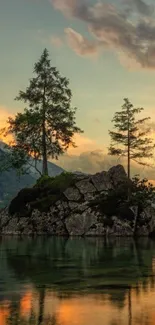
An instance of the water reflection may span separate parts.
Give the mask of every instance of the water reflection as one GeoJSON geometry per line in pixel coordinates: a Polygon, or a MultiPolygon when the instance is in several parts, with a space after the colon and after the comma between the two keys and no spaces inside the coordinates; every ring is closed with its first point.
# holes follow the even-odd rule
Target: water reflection
{"type": "Polygon", "coordinates": [[[118,239],[105,240],[101,238],[96,239],[92,238],[87,239],[45,238],[32,239],[2,238],[0,246],[0,325],[40,325],[44,324],[51,325],[122,325],[155,325],[155,242],[148,239],[143,239],[136,242],[132,239],[118,239]]]}

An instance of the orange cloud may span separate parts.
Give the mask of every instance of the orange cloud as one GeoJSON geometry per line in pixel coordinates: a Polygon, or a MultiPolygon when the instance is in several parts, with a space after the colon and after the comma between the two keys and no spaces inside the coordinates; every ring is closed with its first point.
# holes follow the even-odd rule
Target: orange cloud
{"type": "MultiPolygon", "coordinates": [[[[0,107],[0,129],[2,129],[6,127],[7,125],[7,121],[9,117],[13,117],[13,114],[9,112],[9,110],[8,109],[4,107],[0,107]]],[[[0,133],[0,140],[6,142],[4,143],[8,143],[9,144],[13,139],[11,135],[8,135],[6,138],[3,133],[0,133]]]]}
{"type": "Polygon", "coordinates": [[[5,127],[6,125],[6,124],[8,117],[11,117],[9,116],[13,117],[13,115],[14,114],[10,113],[9,109],[6,108],[2,106],[0,106],[0,128],[5,127]]]}
{"type": "Polygon", "coordinates": [[[74,137],[75,145],[76,143],[77,148],[70,147],[68,150],[68,154],[73,155],[71,154],[77,155],[81,154],[83,152],[94,150],[95,150],[99,149],[97,143],[95,142],[96,141],[85,136],[80,134],[76,134],[74,137]]]}

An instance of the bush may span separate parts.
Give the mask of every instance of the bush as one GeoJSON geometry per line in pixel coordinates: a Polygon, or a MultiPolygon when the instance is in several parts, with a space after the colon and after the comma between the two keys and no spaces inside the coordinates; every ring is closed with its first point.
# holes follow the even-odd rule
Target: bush
{"type": "Polygon", "coordinates": [[[32,188],[26,188],[20,191],[16,197],[11,201],[9,208],[9,213],[12,215],[19,213],[24,209],[26,209],[26,204],[29,203],[32,208],[35,209],[35,208],[43,212],[46,212],[50,207],[53,203],[60,199],[61,196],[64,191],[75,183],[75,178],[73,174],[71,173],[65,173],[65,172],[55,177],[43,176],[38,179],[36,185],[32,188]]]}
{"type": "Polygon", "coordinates": [[[9,213],[10,215],[14,215],[15,213],[19,213],[21,211],[25,208],[26,204],[37,199],[37,198],[40,194],[40,189],[38,188],[24,188],[26,189],[22,189],[18,194],[11,202],[9,206],[9,213]]]}
{"type": "Polygon", "coordinates": [[[103,222],[105,227],[106,226],[107,226],[111,228],[113,227],[114,222],[111,217],[104,217],[103,222]]]}
{"type": "Polygon", "coordinates": [[[59,175],[55,177],[43,176],[40,178],[38,180],[35,186],[36,187],[47,189],[51,192],[54,193],[62,193],[67,188],[73,185],[74,185],[75,181],[74,175],[71,173],[64,172],[59,175]]]}
{"type": "Polygon", "coordinates": [[[45,187],[49,185],[50,185],[50,184],[53,180],[54,178],[47,175],[44,175],[40,177],[37,181],[36,185],[33,187],[45,187]]]}
{"type": "Polygon", "coordinates": [[[121,202],[124,202],[124,196],[120,196],[122,195],[120,193],[113,190],[111,190],[106,194],[104,194],[99,197],[99,198],[94,200],[89,203],[90,206],[95,208],[95,209],[99,210],[102,215],[105,215],[109,217],[114,216],[118,214],[119,207],[121,202]]]}
{"type": "Polygon", "coordinates": [[[124,219],[132,222],[135,218],[134,212],[130,209],[130,207],[129,202],[124,202],[126,203],[121,204],[118,211],[118,217],[122,220],[124,219]]]}
{"type": "Polygon", "coordinates": [[[51,206],[53,204],[58,200],[58,196],[56,195],[49,195],[49,196],[39,199],[30,203],[30,207],[33,209],[37,209],[38,210],[41,212],[47,212],[51,206]]]}

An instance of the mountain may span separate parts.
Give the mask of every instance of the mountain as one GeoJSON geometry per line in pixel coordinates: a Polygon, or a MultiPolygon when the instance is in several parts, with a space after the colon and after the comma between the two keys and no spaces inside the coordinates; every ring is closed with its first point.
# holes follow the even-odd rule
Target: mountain
{"type": "MultiPolygon", "coordinates": [[[[0,208],[4,206],[16,195],[18,191],[25,187],[30,187],[35,184],[36,181],[39,177],[40,176],[38,172],[36,172],[35,168],[31,167],[29,174],[23,175],[19,178],[17,175],[15,170],[11,170],[1,173],[0,174],[0,208]]],[[[55,164],[48,161],[49,175],[54,177],[55,176],[61,174],[64,170],[55,164]]],[[[0,160],[2,160],[5,155],[5,152],[4,143],[0,142],[0,160]]],[[[41,171],[42,166],[42,162],[38,160],[37,169],[41,171]]],[[[32,160],[32,165],[33,163],[33,158],[32,160]]]]}

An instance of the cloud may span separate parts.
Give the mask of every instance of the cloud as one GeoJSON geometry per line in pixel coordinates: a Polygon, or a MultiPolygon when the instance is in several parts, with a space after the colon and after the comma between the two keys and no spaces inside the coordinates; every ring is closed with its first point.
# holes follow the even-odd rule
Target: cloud
{"type": "Polygon", "coordinates": [[[137,9],[137,11],[141,14],[145,16],[149,16],[152,15],[152,8],[153,10],[152,5],[151,7],[148,3],[147,5],[143,0],[128,0],[128,2],[131,8],[136,9],[137,9]]]}
{"type": "Polygon", "coordinates": [[[56,36],[52,36],[50,39],[50,43],[57,48],[58,48],[62,47],[63,43],[63,41],[60,37],[56,36]]]}
{"type": "MultiPolygon", "coordinates": [[[[108,150],[106,146],[101,148],[96,141],[82,134],[75,134],[74,138],[77,148],[70,147],[66,154],[60,156],[58,161],[54,162],[63,168],[68,171],[80,171],[86,173],[94,174],[101,171],[106,170],[113,166],[118,164],[122,164],[126,169],[127,162],[126,158],[121,158],[107,155],[108,150]]],[[[140,165],[135,162],[131,162],[131,167],[132,175],[140,174],[142,178],[146,178],[150,180],[155,180],[155,168],[151,168],[145,167],[140,165]]],[[[149,127],[151,135],[155,134],[155,123],[152,122],[146,125],[147,129],[149,127]]]]}
{"type": "MultiPolygon", "coordinates": [[[[126,168],[126,159],[123,160],[116,157],[112,157],[107,155],[107,148],[100,148],[95,140],[91,139],[88,137],[77,133],[74,137],[75,143],[77,144],[77,148],[70,147],[68,151],[65,155],[59,157],[58,162],[56,159],[55,163],[62,167],[66,170],[71,171],[81,171],[87,173],[93,174],[99,172],[103,170],[107,170],[111,167],[118,164],[123,164],[126,168]]],[[[143,177],[145,177],[155,183],[155,172],[154,168],[142,167],[135,163],[132,163],[132,174],[139,174],[143,177]]],[[[6,127],[6,122],[9,116],[13,116],[8,108],[0,106],[0,128],[6,127]]],[[[151,134],[154,135],[155,133],[155,123],[150,121],[149,126],[151,134]]],[[[13,140],[11,136],[6,138],[0,135],[0,140],[2,140],[9,144],[13,140]]],[[[96,122],[98,123],[98,119],[96,122]]]]}
{"type": "MultiPolygon", "coordinates": [[[[89,2],[77,0],[50,0],[52,3],[55,9],[59,10],[63,13],[85,22],[90,34],[94,39],[88,43],[94,51],[97,42],[97,46],[116,52],[120,57],[125,55],[127,59],[137,63],[143,68],[155,69],[155,22],[152,16],[153,8],[147,4],[144,0],[123,0],[124,4],[121,8],[110,4],[109,3],[97,2],[93,5],[89,4],[89,2]],[[135,12],[134,7],[136,10],[136,20],[135,17],[135,12]]],[[[74,44],[77,54],[81,53],[81,43],[77,41],[80,39],[82,43],[83,36],[72,30],[70,30],[70,35],[72,43],[74,38],[74,44]]],[[[84,56],[88,54],[87,50],[82,52],[84,56]]]]}
{"type": "Polygon", "coordinates": [[[77,0],[48,0],[51,2],[55,9],[59,10],[68,15],[72,15],[74,14],[74,10],[77,6],[77,0]]]}
{"type": "MultiPolygon", "coordinates": [[[[84,151],[77,155],[72,154],[72,155],[68,153],[60,157],[58,161],[54,162],[63,168],[68,171],[78,171],[91,174],[96,174],[94,173],[100,172],[104,170],[108,170],[113,166],[118,164],[122,164],[126,170],[126,159],[119,159],[116,157],[114,157],[107,155],[106,150],[105,150],[95,149],[97,150],[88,151],[84,151]]],[[[146,178],[151,181],[155,183],[155,168],[151,168],[141,166],[134,162],[131,163],[131,168],[132,176],[139,174],[141,178],[146,178]]]]}
{"type": "Polygon", "coordinates": [[[70,47],[77,55],[82,56],[95,56],[97,55],[99,51],[99,47],[97,44],[97,43],[90,41],[84,37],[82,35],[71,28],[67,28],[66,27],[65,32],[67,39],[67,41],[70,47]]]}
{"type": "Polygon", "coordinates": [[[56,163],[66,170],[71,171],[81,171],[81,172],[93,174],[100,171],[109,169],[112,165],[116,163],[117,165],[117,159],[112,159],[106,155],[103,151],[98,149],[99,150],[85,151],[78,155],[74,155],[66,154],[64,156],[60,157],[59,161],[56,163]]]}
{"type": "Polygon", "coordinates": [[[68,150],[68,154],[71,155],[79,155],[83,152],[87,150],[88,151],[93,151],[97,149],[99,149],[99,147],[96,142],[96,141],[85,136],[80,134],[75,134],[74,137],[75,144],[78,146],[76,148],[70,147],[68,150]]]}
{"type": "Polygon", "coordinates": [[[12,136],[10,135],[7,136],[7,138],[4,136],[5,135],[1,133],[1,129],[5,128],[7,125],[7,121],[9,117],[13,117],[13,115],[8,108],[4,107],[5,106],[0,106],[0,141],[5,141],[6,143],[10,143],[11,140],[12,142],[12,136]]]}
{"type": "Polygon", "coordinates": [[[2,128],[6,126],[6,121],[7,123],[8,117],[12,116],[10,117],[14,116],[13,115],[8,108],[4,107],[5,106],[0,106],[0,128],[2,128]]]}

